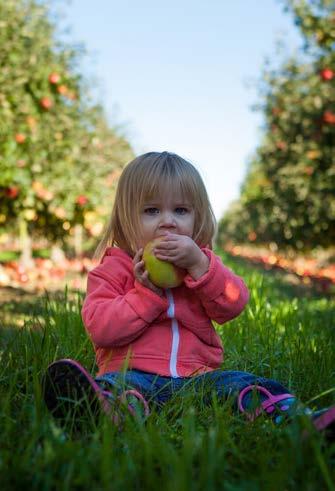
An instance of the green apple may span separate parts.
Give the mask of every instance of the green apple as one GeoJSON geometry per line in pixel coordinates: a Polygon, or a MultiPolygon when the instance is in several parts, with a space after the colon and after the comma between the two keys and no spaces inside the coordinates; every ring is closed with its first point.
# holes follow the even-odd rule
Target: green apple
{"type": "Polygon", "coordinates": [[[154,255],[153,250],[158,243],[163,239],[163,237],[159,237],[147,243],[143,252],[143,259],[145,264],[145,268],[148,272],[150,281],[159,288],[173,288],[181,285],[186,274],[186,271],[168,262],[159,259],[154,255]]]}

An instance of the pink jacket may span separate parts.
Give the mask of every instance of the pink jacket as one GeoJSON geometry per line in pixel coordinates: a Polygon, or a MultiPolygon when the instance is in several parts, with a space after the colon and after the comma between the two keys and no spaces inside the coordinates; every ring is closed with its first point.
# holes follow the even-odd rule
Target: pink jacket
{"type": "Polygon", "coordinates": [[[248,300],[248,291],[242,279],[231,272],[211,250],[204,248],[203,252],[210,258],[209,270],[198,280],[193,280],[188,274],[180,287],[165,290],[165,296],[161,297],[135,280],[131,257],[121,249],[108,247],[100,264],[88,274],[88,287],[82,310],[82,317],[95,349],[99,375],[113,371],[118,371],[124,366],[165,376],[185,377],[219,368],[223,361],[223,347],[219,336],[214,329],[211,319],[221,324],[233,319],[242,311],[248,300]]]}

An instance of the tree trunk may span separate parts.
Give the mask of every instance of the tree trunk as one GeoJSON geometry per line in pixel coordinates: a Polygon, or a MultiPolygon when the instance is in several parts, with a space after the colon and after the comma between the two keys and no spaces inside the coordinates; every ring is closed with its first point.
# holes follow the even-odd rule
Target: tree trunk
{"type": "Polygon", "coordinates": [[[27,269],[34,267],[34,263],[32,255],[32,240],[29,234],[27,222],[22,216],[19,220],[19,229],[20,245],[21,253],[19,261],[20,265],[27,269]]]}
{"type": "Polygon", "coordinates": [[[51,248],[51,252],[50,256],[52,261],[56,264],[60,265],[64,263],[66,259],[65,256],[63,249],[58,245],[60,244],[54,243],[51,248]]]}
{"type": "Polygon", "coordinates": [[[74,228],[74,244],[75,256],[77,257],[81,257],[83,252],[83,229],[82,225],[78,224],[76,224],[74,228]]]}

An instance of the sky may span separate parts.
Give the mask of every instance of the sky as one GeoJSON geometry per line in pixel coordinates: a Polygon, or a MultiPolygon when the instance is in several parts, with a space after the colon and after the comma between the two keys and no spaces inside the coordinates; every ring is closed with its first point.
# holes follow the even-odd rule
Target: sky
{"type": "Polygon", "coordinates": [[[276,43],[280,40],[284,41],[286,54],[296,53],[301,45],[301,38],[290,14],[284,13],[281,0],[164,0],[72,0],[62,5],[62,28],[69,27],[68,42],[83,43],[88,53],[80,64],[80,71],[91,81],[93,95],[104,107],[111,126],[118,126],[134,148],[136,155],[149,151],[172,151],[191,161],[199,171],[204,181],[217,219],[221,217],[232,201],[237,198],[251,158],[261,140],[263,115],[250,109],[260,101],[258,87],[265,59],[270,57],[272,65],[279,65],[281,58],[276,53],[276,43]]]}

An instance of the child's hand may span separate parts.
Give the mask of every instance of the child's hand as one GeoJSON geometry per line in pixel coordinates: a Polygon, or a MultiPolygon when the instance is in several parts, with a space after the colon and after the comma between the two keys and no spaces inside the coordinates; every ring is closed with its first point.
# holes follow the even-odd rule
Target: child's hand
{"type": "Polygon", "coordinates": [[[134,274],[137,281],[147,288],[151,289],[154,292],[160,296],[163,296],[163,291],[161,288],[157,287],[150,281],[148,277],[148,273],[144,267],[144,262],[142,259],[143,249],[139,249],[136,253],[133,259],[134,270],[134,274]]]}
{"type": "Polygon", "coordinates": [[[198,279],[208,270],[209,264],[209,259],[201,250],[195,242],[189,236],[168,233],[159,244],[155,246],[154,251],[155,256],[159,259],[170,262],[181,268],[186,269],[193,279],[198,279]]]}

